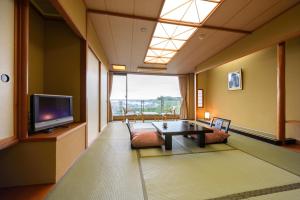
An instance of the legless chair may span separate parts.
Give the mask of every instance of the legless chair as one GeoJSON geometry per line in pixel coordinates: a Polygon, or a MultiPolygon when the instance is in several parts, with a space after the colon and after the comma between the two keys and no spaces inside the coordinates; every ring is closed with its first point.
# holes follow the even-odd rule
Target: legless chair
{"type": "Polygon", "coordinates": [[[177,107],[173,106],[168,110],[167,111],[166,113],[162,113],[162,120],[165,120],[172,119],[176,120],[176,108],[177,107]]]}
{"type": "Polygon", "coordinates": [[[137,118],[137,115],[135,111],[132,111],[128,109],[127,108],[127,112],[125,107],[122,107],[123,115],[123,122],[127,121],[126,120],[126,119],[130,120],[127,118],[132,117],[135,122],[136,122],[137,118]]]}
{"type": "MultiPolygon", "coordinates": [[[[207,144],[210,143],[227,143],[227,139],[229,136],[228,132],[231,121],[231,120],[220,118],[214,117],[211,122],[210,125],[214,132],[212,133],[206,133],[205,136],[206,140],[205,138],[207,144]]],[[[192,135],[190,136],[194,139],[197,139],[197,135],[192,135]]]]}

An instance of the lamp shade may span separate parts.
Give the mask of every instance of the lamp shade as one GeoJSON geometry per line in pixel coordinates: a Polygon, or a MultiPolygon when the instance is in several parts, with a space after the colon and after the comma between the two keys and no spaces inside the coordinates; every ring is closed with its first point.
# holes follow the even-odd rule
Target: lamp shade
{"type": "Polygon", "coordinates": [[[205,112],[204,115],[205,120],[206,119],[210,119],[210,113],[209,112],[205,112]]]}

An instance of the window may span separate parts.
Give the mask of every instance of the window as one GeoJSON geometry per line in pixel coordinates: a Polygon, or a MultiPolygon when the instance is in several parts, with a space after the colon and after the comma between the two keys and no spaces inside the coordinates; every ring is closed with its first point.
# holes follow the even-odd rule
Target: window
{"type": "Polygon", "coordinates": [[[112,90],[110,99],[111,103],[112,111],[113,115],[122,115],[124,107],[126,110],[126,79],[127,79],[126,75],[114,75],[113,78],[112,90]]]}
{"type": "Polygon", "coordinates": [[[122,108],[127,110],[129,112],[133,112],[138,114],[145,113],[159,114],[169,112],[170,112],[173,108],[178,115],[180,111],[181,97],[179,87],[179,82],[177,76],[169,76],[147,75],[143,75],[129,74],[126,76],[121,76],[115,75],[113,79],[113,83],[111,99],[112,110],[114,116],[123,115],[122,108]],[[126,81],[127,83],[127,93],[126,90],[126,81]]]}

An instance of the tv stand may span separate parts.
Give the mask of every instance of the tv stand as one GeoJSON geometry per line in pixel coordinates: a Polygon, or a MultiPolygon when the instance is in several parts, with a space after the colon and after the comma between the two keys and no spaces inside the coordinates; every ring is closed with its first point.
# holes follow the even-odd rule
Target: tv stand
{"type": "MultiPolygon", "coordinates": [[[[18,177],[13,184],[16,185],[26,185],[41,184],[56,183],[66,172],[84,151],[86,147],[86,122],[80,123],[72,123],[67,126],[61,127],[57,127],[51,130],[52,131],[47,133],[40,131],[28,136],[28,138],[20,141],[18,148],[13,148],[12,155],[18,155],[23,153],[23,157],[16,157],[15,163],[23,167],[21,168],[15,168],[8,171],[11,176],[18,173],[18,177]],[[41,163],[38,168],[32,164],[34,162],[41,163]],[[24,160],[28,160],[28,162],[24,162],[24,160]]],[[[4,169],[9,169],[11,162],[7,162],[7,167],[4,169]]]]}
{"type": "Polygon", "coordinates": [[[53,132],[55,128],[48,128],[50,129],[46,129],[40,132],[46,133],[50,133],[53,132]]]}

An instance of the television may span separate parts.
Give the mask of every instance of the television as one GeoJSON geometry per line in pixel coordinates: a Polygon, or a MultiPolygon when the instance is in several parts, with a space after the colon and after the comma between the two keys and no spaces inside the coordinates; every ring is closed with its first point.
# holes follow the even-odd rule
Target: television
{"type": "Polygon", "coordinates": [[[30,96],[31,124],[31,132],[35,132],[43,130],[47,130],[48,131],[56,127],[65,125],[73,122],[74,121],[72,105],[72,96],[51,95],[41,94],[34,94],[30,96]]]}

